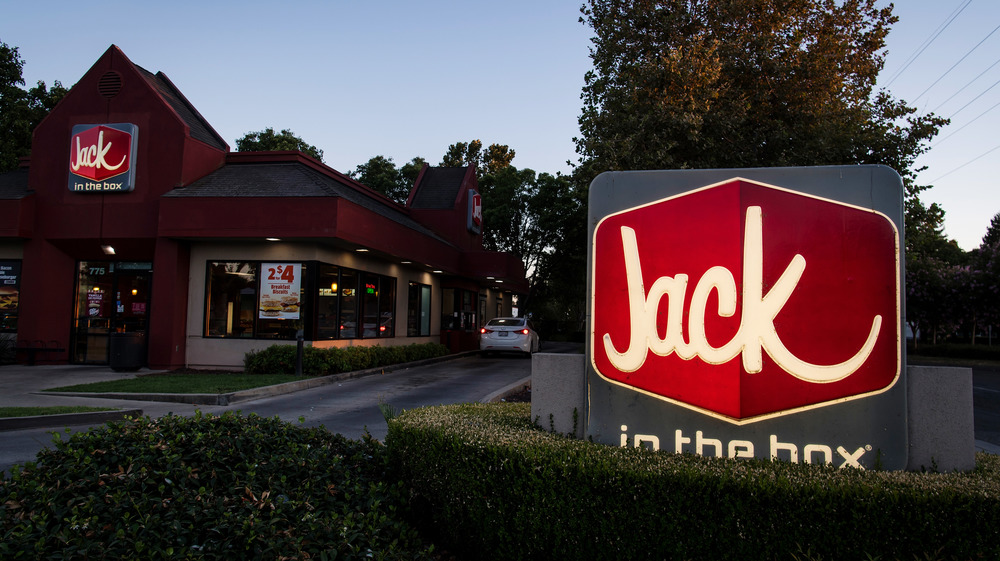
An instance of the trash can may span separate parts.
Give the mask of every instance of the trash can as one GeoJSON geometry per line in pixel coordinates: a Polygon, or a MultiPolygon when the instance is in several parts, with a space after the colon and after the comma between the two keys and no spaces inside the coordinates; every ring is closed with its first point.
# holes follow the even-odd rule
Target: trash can
{"type": "Polygon", "coordinates": [[[120,333],[116,332],[110,335],[110,367],[117,372],[128,372],[138,370],[145,365],[146,351],[144,332],[128,332],[120,333]]]}

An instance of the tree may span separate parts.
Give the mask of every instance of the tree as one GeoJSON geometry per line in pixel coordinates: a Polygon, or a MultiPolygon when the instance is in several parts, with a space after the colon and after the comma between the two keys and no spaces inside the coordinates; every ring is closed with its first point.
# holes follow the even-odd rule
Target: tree
{"type": "Polygon", "coordinates": [[[467,143],[461,142],[450,145],[440,165],[446,167],[458,167],[475,164],[479,178],[488,175],[495,174],[504,168],[511,165],[516,153],[506,145],[491,144],[484,153],[482,149],[482,142],[477,139],[467,143]]]}
{"type": "Polygon", "coordinates": [[[358,165],[355,170],[347,174],[352,178],[395,201],[401,204],[405,204],[411,190],[426,161],[421,157],[415,157],[408,163],[399,168],[397,168],[391,157],[377,155],[370,159],[366,163],[358,165]]]}
{"type": "MultiPolygon", "coordinates": [[[[421,172],[426,164],[426,162],[424,158],[418,156],[413,158],[409,163],[403,165],[400,169],[400,173],[405,181],[407,188],[407,195],[415,184],[420,172],[421,172]]],[[[403,201],[405,203],[405,197],[403,201]]]]}
{"type": "Polygon", "coordinates": [[[36,86],[28,90],[20,88],[25,84],[22,75],[24,63],[16,49],[0,41],[0,172],[11,170],[17,168],[19,158],[29,155],[31,150],[32,133],[34,129],[56,104],[64,97],[68,90],[58,81],[54,81],[52,89],[48,89],[43,81],[37,82],[36,86]]]}
{"type": "MultiPolygon", "coordinates": [[[[947,120],[931,114],[923,115],[885,91],[873,91],[884,62],[885,38],[896,19],[890,6],[878,9],[876,0],[591,0],[581,8],[581,22],[593,28],[592,69],[585,77],[579,139],[575,139],[579,160],[573,176],[582,190],[601,171],[616,170],[883,164],[895,169],[903,179],[907,266],[914,264],[914,275],[927,273],[924,287],[937,287],[937,280],[952,277],[937,269],[959,265],[963,252],[943,237],[943,209],[921,204],[918,194],[928,187],[915,185],[915,161],[947,120]]],[[[929,288],[908,302],[908,317],[923,315],[910,306],[934,304],[929,288]]],[[[947,323],[935,314],[936,325],[947,323]]]]}
{"type": "Polygon", "coordinates": [[[363,184],[397,202],[405,202],[409,190],[405,183],[400,171],[391,158],[378,155],[373,157],[363,164],[358,165],[355,170],[348,175],[363,184]]]}
{"type": "Polygon", "coordinates": [[[580,249],[587,245],[587,220],[579,218],[586,215],[587,195],[568,176],[543,174],[537,176],[535,193],[529,205],[536,221],[530,236],[537,236],[542,243],[536,243],[540,250],[530,280],[530,293],[526,308],[535,318],[545,337],[581,340],[585,318],[586,288],[585,276],[586,253],[580,249]]]}
{"type": "Polygon", "coordinates": [[[884,40],[892,23],[891,7],[876,9],[876,0],[850,0],[842,3],[823,0],[743,0],[724,2],[706,0],[594,0],[582,8],[583,21],[595,31],[591,53],[595,68],[585,76],[580,137],[576,141],[582,164],[592,176],[602,170],[707,168],[878,163],[891,164],[901,175],[913,177],[908,165],[926,148],[925,143],[945,121],[932,116],[913,117],[914,110],[883,92],[873,96],[872,90],[883,63],[884,40]]]}
{"type": "Polygon", "coordinates": [[[978,326],[1000,327],[1000,298],[996,295],[1000,294],[1000,213],[996,213],[992,219],[990,224],[979,248],[973,252],[974,282],[970,291],[975,304],[974,329],[978,326]]]}
{"type": "Polygon", "coordinates": [[[998,242],[1000,242],[1000,212],[999,212],[993,216],[993,217],[982,240],[981,247],[991,246],[989,247],[997,246],[998,242]]]}
{"type": "Polygon", "coordinates": [[[262,131],[248,132],[242,137],[236,140],[237,151],[242,152],[269,151],[301,151],[322,162],[323,158],[323,151],[307,143],[288,129],[284,129],[276,134],[273,128],[269,127],[262,131]]]}

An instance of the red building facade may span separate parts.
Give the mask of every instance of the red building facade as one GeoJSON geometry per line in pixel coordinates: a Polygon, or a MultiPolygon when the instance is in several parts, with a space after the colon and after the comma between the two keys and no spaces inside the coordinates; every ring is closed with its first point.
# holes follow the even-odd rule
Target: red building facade
{"type": "Polygon", "coordinates": [[[527,290],[523,264],[515,256],[482,250],[481,210],[473,168],[425,168],[402,206],[300,152],[235,153],[164,74],[145,71],[112,45],[35,130],[30,161],[19,170],[0,176],[0,272],[6,287],[4,330],[20,347],[19,361],[114,364],[115,341],[142,342],[141,361],[152,368],[239,367],[245,352],[303,336],[312,346],[390,345],[443,340],[455,350],[476,347],[475,328],[491,316],[510,314],[512,297],[527,290]]]}

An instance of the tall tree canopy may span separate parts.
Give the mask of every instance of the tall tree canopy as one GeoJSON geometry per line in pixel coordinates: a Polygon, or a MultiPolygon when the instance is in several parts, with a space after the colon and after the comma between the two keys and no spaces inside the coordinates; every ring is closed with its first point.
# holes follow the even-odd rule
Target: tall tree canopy
{"type": "Polygon", "coordinates": [[[879,9],[877,0],[589,0],[581,9],[581,22],[593,29],[592,70],[585,75],[579,138],[574,139],[580,160],[573,176],[583,190],[598,173],[609,170],[884,164],[898,171],[905,183],[907,262],[927,256],[941,262],[951,261],[956,247],[945,240],[941,228],[943,209],[921,204],[918,194],[928,186],[915,185],[915,161],[947,119],[921,114],[885,91],[875,91],[876,80],[884,65],[885,39],[895,21],[891,5],[879,9]]]}
{"type": "Polygon", "coordinates": [[[667,169],[884,163],[911,180],[913,160],[927,148],[925,143],[945,121],[932,116],[914,116],[915,111],[884,92],[872,93],[883,64],[885,38],[895,20],[890,7],[876,8],[876,0],[592,0],[582,8],[582,21],[595,31],[591,53],[595,68],[586,74],[577,150],[590,178],[601,171],[628,169],[667,169]]]}
{"type": "Polygon", "coordinates": [[[20,88],[25,84],[22,73],[24,64],[16,48],[0,42],[0,172],[12,170],[17,167],[19,158],[30,154],[33,130],[67,92],[58,80],[54,81],[52,89],[48,89],[44,81],[38,81],[36,86],[28,90],[20,88]]]}
{"type": "Polygon", "coordinates": [[[307,143],[288,129],[284,129],[277,133],[269,126],[265,130],[247,133],[242,137],[236,140],[237,151],[242,152],[265,151],[276,151],[297,150],[305,153],[322,162],[323,158],[323,151],[307,143]]]}

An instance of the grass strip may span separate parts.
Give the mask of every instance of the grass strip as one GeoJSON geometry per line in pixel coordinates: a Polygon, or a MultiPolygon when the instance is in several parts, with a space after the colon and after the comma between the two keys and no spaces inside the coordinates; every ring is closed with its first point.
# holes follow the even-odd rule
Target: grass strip
{"type": "Polygon", "coordinates": [[[218,373],[206,374],[186,374],[161,374],[141,376],[133,378],[51,388],[43,390],[53,392],[107,393],[166,393],[189,394],[219,394],[273,385],[306,379],[292,375],[267,375],[225,374],[218,373]]]}
{"type": "Polygon", "coordinates": [[[40,406],[38,407],[0,407],[0,418],[7,418],[37,416],[82,413],[113,411],[119,410],[115,408],[110,408],[79,406],[40,406]]]}

